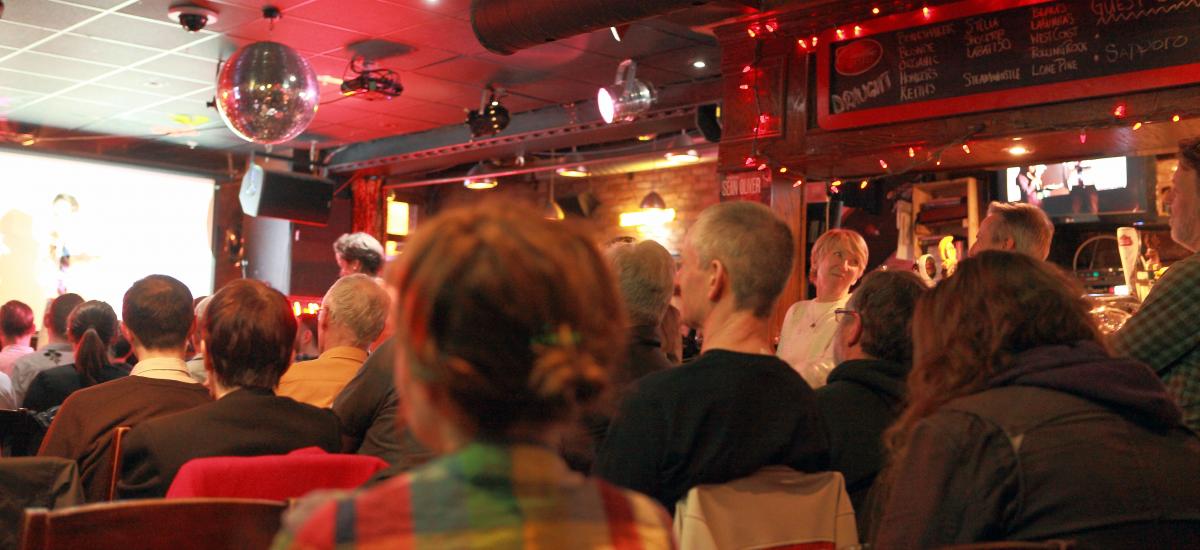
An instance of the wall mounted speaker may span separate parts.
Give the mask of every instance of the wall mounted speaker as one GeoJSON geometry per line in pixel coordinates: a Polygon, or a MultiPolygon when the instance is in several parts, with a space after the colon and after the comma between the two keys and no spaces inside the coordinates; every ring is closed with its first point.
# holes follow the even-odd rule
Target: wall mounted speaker
{"type": "Polygon", "coordinates": [[[710,104],[698,107],[696,113],[696,124],[699,129],[706,140],[711,143],[719,143],[722,135],[722,123],[719,115],[721,107],[717,104],[710,104]]]}
{"type": "Polygon", "coordinates": [[[243,178],[239,194],[239,199],[243,212],[249,216],[279,218],[312,225],[326,225],[329,221],[334,185],[330,180],[306,174],[268,170],[252,163],[243,178]]]}

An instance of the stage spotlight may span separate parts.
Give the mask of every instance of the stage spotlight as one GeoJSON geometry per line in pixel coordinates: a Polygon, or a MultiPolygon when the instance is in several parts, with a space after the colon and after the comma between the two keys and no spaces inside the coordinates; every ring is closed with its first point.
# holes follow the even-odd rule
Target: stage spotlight
{"type": "Polygon", "coordinates": [[[494,177],[490,176],[486,174],[486,169],[481,161],[471,168],[463,182],[465,187],[472,190],[485,190],[494,188],[498,186],[498,180],[494,177]]]}
{"type": "Polygon", "coordinates": [[[597,100],[601,116],[606,123],[611,123],[615,121],[631,121],[651,107],[656,98],[655,90],[651,85],[636,79],[636,63],[631,59],[625,59],[618,67],[616,77],[613,85],[600,88],[597,95],[597,100]]]}
{"type": "Polygon", "coordinates": [[[485,90],[478,110],[469,111],[466,122],[470,130],[472,139],[493,136],[504,130],[509,124],[511,120],[510,113],[499,101],[499,96],[493,89],[485,90]]]}

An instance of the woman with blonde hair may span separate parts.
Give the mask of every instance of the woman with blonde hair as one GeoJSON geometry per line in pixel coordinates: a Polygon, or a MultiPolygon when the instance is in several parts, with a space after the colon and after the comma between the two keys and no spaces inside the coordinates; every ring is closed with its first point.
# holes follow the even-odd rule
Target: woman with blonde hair
{"type": "Polygon", "coordinates": [[[581,411],[603,395],[611,369],[623,355],[626,336],[621,302],[603,257],[585,234],[570,225],[551,221],[512,205],[493,204],[448,211],[426,224],[406,247],[389,281],[397,291],[395,373],[403,415],[416,438],[441,457],[367,491],[324,505],[299,529],[286,529],[276,541],[276,548],[339,548],[359,545],[374,548],[671,548],[670,519],[652,499],[570,472],[555,448],[581,411]]]}
{"type": "Polygon", "coordinates": [[[837,326],[834,311],[845,306],[850,296],[850,288],[863,276],[869,253],[865,240],[858,232],[846,229],[831,229],[819,237],[813,246],[810,258],[809,280],[816,288],[816,298],[797,302],[788,309],[781,328],[777,355],[803,376],[807,383],[815,389],[824,385],[828,375],[835,368],[831,345],[837,326]]]}
{"type": "Polygon", "coordinates": [[[1112,357],[1089,313],[1090,308],[1078,283],[1051,265],[1018,253],[985,251],[959,264],[956,273],[919,299],[913,319],[914,365],[908,379],[908,407],[883,438],[891,456],[881,486],[882,511],[875,528],[876,548],[928,548],[979,541],[1070,539],[1080,548],[1178,548],[1200,541],[1200,439],[1183,425],[1181,413],[1153,371],[1136,360],[1112,357]]]}

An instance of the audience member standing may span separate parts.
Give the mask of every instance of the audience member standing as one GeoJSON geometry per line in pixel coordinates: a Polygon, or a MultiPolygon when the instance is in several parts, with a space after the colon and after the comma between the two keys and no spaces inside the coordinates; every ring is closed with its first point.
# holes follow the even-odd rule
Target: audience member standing
{"type": "Polygon", "coordinates": [[[353,274],[338,279],[324,296],[318,318],[318,342],[321,353],[318,358],[293,364],[281,378],[277,394],[319,407],[330,407],[336,396],[361,368],[368,355],[368,348],[383,330],[390,302],[387,292],[370,277],[363,274],[353,274]]]}
{"type": "Polygon", "coordinates": [[[377,239],[367,233],[357,232],[342,235],[336,240],[333,246],[336,261],[339,268],[339,277],[360,273],[372,277],[377,277],[384,264],[384,249],[377,239]]]}
{"type": "Polygon", "coordinates": [[[1171,238],[1194,254],[1174,263],[1154,286],[1139,310],[1111,340],[1116,351],[1147,363],[1163,380],[1171,394],[1182,407],[1186,424],[1200,433],[1200,316],[1200,137],[1180,142],[1177,170],[1164,202],[1170,205],[1171,238]]]}
{"type": "Polygon", "coordinates": [[[36,352],[22,357],[14,362],[11,375],[16,402],[21,403],[29,386],[40,372],[57,366],[74,363],[73,347],[68,338],[67,324],[68,318],[73,309],[84,301],[78,294],[68,293],[56,297],[45,310],[42,323],[45,330],[47,342],[36,352]]]}
{"type": "Polygon", "coordinates": [[[209,392],[190,375],[183,360],[186,355],[186,342],[193,327],[192,299],[188,288],[178,280],[164,275],[152,275],[134,283],[124,296],[122,309],[123,331],[140,360],[129,376],[75,392],[63,403],[43,442],[39,455],[69,458],[78,461],[85,494],[89,501],[105,500],[112,479],[112,432],[118,426],[135,426],[148,419],[188,409],[212,401],[209,392]]]}
{"type": "Polygon", "coordinates": [[[930,548],[979,541],[1070,539],[1081,548],[1184,548],[1200,540],[1200,438],[1183,424],[1181,412],[1153,371],[1135,360],[1114,358],[1107,352],[1078,282],[1043,261],[1008,252],[986,251],[960,263],[956,273],[919,299],[913,322],[914,356],[907,408],[885,437],[891,460],[880,480],[884,504],[875,542],[878,549],[930,548]]]}
{"type": "Polygon", "coordinates": [[[107,303],[99,301],[87,301],[76,307],[68,318],[68,335],[73,346],[73,363],[48,369],[38,373],[29,387],[22,403],[23,407],[37,411],[44,411],[62,404],[68,396],[80,389],[88,387],[129,375],[129,366],[121,363],[114,364],[109,354],[111,345],[117,340],[118,322],[115,312],[107,303]]]}
{"type": "Polygon", "coordinates": [[[601,256],[584,234],[519,208],[493,205],[450,211],[424,225],[406,247],[396,279],[399,309],[396,321],[396,377],[408,423],[420,440],[442,457],[374,488],[324,505],[306,523],[289,522],[277,540],[275,548],[412,547],[447,548],[670,548],[670,519],[650,499],[571,472],[553,449],[557,435],[583,407],[600,395],[612,367],[620,358],[624,333],[619,300],[601,256]]]}
{"type": "Polygon", "coordinates": [[[853,230],[843,229],[831,229],[819,237],[813,246],[809,279],[816,287],[816,299],[795,302],[788,310],[782,323],[777,355],[803,376],[806,382],[814,389],[823,386],[829,373],[835,367],[831,342],[837,325],[833,311],[844,306],[850,297],[850,289],[862,276],[868,260],[868,248],[862,236],[853,230]]]}
{"type": "Polygon", "coordinates": [[[1048,257],[1054,232],[1054,225],[1043,210],[1031,204],[1016,202],[1007,203],[999,202],[991,202],[986,216],[980,223],[975,243],[969,251],[970,256],[986,250],[1005,250],[1024,254],[1038,260],[1044,260],[1048,257]]]}
{"type": "Polygon", "coordinates": [[[920,277],[908,271],[877,271],[866,275],[844,308],[837,310],[838,324],[833,340],[833,354],[837,365],[830,374],[826,385],[816,391],[817,403],[830,440],[830,468],[842,473],[854,508],[859,514],[858,526],[863,541],[866,537],[866,498],[883,464],[882,434],[895,421],[904,403],[906,377],[910,369],[912,356],[911,321],[916,301],[928,289],[920,277]]]}
{"type": "Polygon", "coordinates": [[[203,333],[204,350],[210,388],[216,401],[173,414],[144,421],[130,431],[122,453],[122,466],[119,491],[122,498],[163,497],[180,467],[193,458],[216,456],[250,456],[285,453],[304,447],[315,446],[336,453],[340,446],[336,417],[330,412],[274,395],[274,389],[290,362],[296,324],[286,297],[257,280],[239,279],[230,283],[215,294],[206,311],[203,333]]]}
{"type": "Polygon", "coordinates": [[[0,307],[0,355],[0,373],[11,377],[14,361],[35,351],[30,345],[35,329],[32,309],[27,305],[17,300],[11,300],[0,307]]]}
{"type": "Polygon", "coordinates": [[[702,354],[685,366],[655,373],[642,378],[623,402],[597,458],[595,473],[611,482],[650,495],[670,509],[691,488],[700,484],[721,483],[750,475],[764,466],[783,465],[806,471],[818,471],[827,467],[827,445],[811,388],[785,362],[774,356],[767,334],[767,319],[790,273],[793,260],[793,239],[787,226],[765,206],[750,202],[729,202],[707,208],[686,235],[682,250],[682,264],[677,276],[682,294],[682,318],[689,326],[701,328],[704,335],[702,354]]]}

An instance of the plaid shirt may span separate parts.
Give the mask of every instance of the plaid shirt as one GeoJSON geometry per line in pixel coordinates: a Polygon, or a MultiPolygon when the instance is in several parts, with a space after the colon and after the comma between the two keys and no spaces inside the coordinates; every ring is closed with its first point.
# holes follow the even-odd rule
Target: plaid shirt
{"type": "Polygon", "coordinates": [[[1171,394],[1183,410],[1185,423],[1194,430],[1200,431],[1200,252],[1173,264],[1155,285],[1139,310],[1111,340],[1114,351],[1143,361],[1159,374],[1171,394]]]}
{"type": "Polygon", "coordinates": [[[560,457],[549,449],[526,445],[498,446],[475,443],[371,489],[342,496],[317,508],[313,515],[296,526],[290,516],[274,542],[273,549],[437,549],[476,548],[520,549],[561,548],[662,549],[674,547],[670,518],[660,506],[648,497],[570,472],[560,457]]]}

